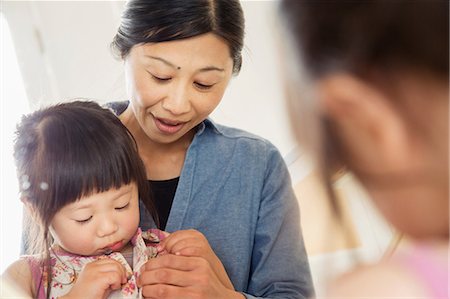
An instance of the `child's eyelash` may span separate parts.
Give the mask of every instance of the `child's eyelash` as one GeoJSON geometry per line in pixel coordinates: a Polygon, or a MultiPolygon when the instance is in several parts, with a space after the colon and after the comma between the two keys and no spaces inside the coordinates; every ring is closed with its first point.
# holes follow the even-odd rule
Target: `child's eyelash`
{"type": "Polygon", "coordinates": [[[92,219],[92,216],[89,217],[89,218],[81,220],[74,220],[77,222],[81,224],[84,224],[88,222],[92,219]]]}
{"type": "MultiPolygon", "coordinates": [[[[78,220],[74,219],[77,223],[82,224],[88,223],[92,218],[92,216],[89,216],[91,217],[82,220],[78,220]]],[[[116,207],[115,210],[119,210],[118,211],[127,209],[129,206],[130,202],[128,202],[128,203],[120,207],[116,207]]]]}
{"type": "Polygon", "coordinates": [[[130,203],[129,202],[123,206],[115,208],[117,210],[121,210],[126,209],[129,205],[130,203]]]}

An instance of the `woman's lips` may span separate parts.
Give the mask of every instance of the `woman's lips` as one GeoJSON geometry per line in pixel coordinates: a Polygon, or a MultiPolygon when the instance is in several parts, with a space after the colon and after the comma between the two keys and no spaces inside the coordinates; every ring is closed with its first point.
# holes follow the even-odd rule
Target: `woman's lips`
{"type": "Polygon", "coordinates": [[[166,134],[174,134],[181,130],[185,123],[186,122],[178,122],[166,119],[154,117],[155,124],[158,129],[163,133],[166,134]]]}

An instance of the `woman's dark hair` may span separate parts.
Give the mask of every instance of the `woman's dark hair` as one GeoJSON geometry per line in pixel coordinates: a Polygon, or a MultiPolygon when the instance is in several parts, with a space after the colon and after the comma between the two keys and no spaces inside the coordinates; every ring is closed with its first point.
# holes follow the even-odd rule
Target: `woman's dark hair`
{"type": "Polygon", "coordinates": [[[49,254],[48,249],[51,245],[52,239],[49,231],[49,227],[55,214],[66,205],[97,192],[103,192],[113,188],[117,188],[133,182],[137,184],[140,200],[158,223],[153,202],[149,192],[144,165],[139,156],[136,144],[131,134],[116,116],[110,110],[100,107],[97,103],[89,101],[75,101],[52,106],[34,112],[23,117],[17,128],[14,149],[14,155],[22,200],[29,206],[34,220],[38,223],[38,229],[41,237],[35,248],[45,252],[47,263],[43,265],[43,270],[50,274],[49,254]]]}
{"type": "Polygon", "coordinates": [[[239,73],[242,62],[241,52],[243,47],[244,33],[244,18],[240,0],[129,0],[123,13],[120,26],[111,45],[113,50],[123,59],[127,56],[133,46],[145,43],[153,43],[183,39],[207,33],[213,33],[220,37],[228,44],[233,62],[233,74],[239,73]]]}
{"type": "Polygon", "coordinates": [[[321,114],[314,100],[314,94],[299,95],[313,85],[313,81],[333,72],[347,72],[364,79],[370,80],[392,74],[407,72],[429,74],[448,83],[449,65],[449,0],[414,1],[408,0],[329,1],[321,0],[283,0],[280,5],[282,21],[286,28],[287,38],[291,43],[288,54],[293,54],[288,58],[300,63],[288,65],[291,72],[288,77],[292,81],[288,88],[291,119],[298,137],[309,148],[319,164],[324,182],[335,209],[339,212],[331,186],[332,178],[338,168],[345,164],[345,155],[329,119],[321,114]]]}

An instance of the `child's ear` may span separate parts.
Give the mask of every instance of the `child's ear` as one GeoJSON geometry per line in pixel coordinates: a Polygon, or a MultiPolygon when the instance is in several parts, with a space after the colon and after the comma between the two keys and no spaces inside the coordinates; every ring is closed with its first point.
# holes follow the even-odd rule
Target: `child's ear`
{"type": "Polygon", "coordinates": [[[324,114],[328,116],[337,131],[342,143],[346,146],[349,154],[363,154],[362,158],[380,158],[394,160],[403,155],[407,145],[406,126],[400,113],[396,110],[391,98],[377,86],[347,73],[336,73],[327,76],[317,82],[317,87],[320,104],[324,114]]]}

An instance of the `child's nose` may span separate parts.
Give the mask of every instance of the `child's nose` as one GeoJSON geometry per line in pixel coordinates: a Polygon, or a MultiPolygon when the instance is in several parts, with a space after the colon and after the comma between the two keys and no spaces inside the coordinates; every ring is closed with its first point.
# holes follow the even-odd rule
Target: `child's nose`
{"type": "Polygon", "coordinates": [[[109,217],[105,216],[100,219],[100,221],[98,229],[98,233],[99,237],[102,237],[110,235],[117,231],[118,227],[117,223],[116,223],[112,217],[109,217]]]}

